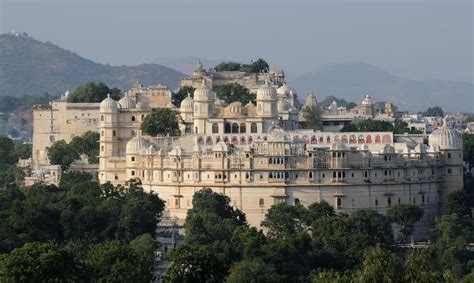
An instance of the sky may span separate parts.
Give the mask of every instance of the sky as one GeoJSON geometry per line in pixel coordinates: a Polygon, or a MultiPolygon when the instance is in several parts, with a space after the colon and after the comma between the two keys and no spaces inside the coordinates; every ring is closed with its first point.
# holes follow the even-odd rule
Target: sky
{"type": "Polygon", "coordinates": [[[359,61],[375,65],[396,75],[411,79],[440,79],[469,82],[474,82],[473,69],[474,64],[473,47],[473,1],[447,0],[333,0],[329,1],[273,0],[221,0],[217,1],[203,0],[147,0],[0,0],[0,32],[22,31],[42,41],[50,41],[96,62],[114,65],[133,65],[150,62],[156,58],[167,57],[194,56],[202,58],[247,61],[260,57],[264,58],[272,65],[282,67],[288,76],[296,76],[332,63],[359,61]]]}

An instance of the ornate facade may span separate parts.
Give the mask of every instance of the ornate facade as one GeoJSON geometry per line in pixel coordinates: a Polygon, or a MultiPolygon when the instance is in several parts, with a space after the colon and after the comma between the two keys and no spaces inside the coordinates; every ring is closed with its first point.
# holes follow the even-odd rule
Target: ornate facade
{"type": "Polygon", "coordinates": [[[284,202],[290,204],[300,203],[306,205],[323,200],[333,205],[337,211],[349,213],[362,208],[372,208],[384,214],[391,206],[401,203],[417,204],[424,208],[426,214],[418,226],[416,237],[423,237],[437,215],[446,208],[448,194],[463,187],[462,139],[459,133],[444,126],[430,135],[429,144],[398,142],[391,133],[345,133],[290,129],[280,126],[278,92],[269,85],[260,86],[257,91],[257,103],[243,106],[237,102],[226,106],[217,100],[211,89],[201,82],[194,95],[194,101],[189,97],[181,103],[180,111],[187,128],[186,134],[180,137],[143,137],[139,131],[140,122],[150,112],[148,104],[136,105],[129,101],[115,101],[108,98],[100,104],[100,165],[99,178],[102,183],[122,184],[131,178],[139,178],[146,190],[155,191],[165,200],[169,214],[184,220],[187,210],[191,208],[193,194],[205,186],[230,197],[233,205],[246,213],[250,224],[259,226],[267,210],[275,203],[284,202]]]}

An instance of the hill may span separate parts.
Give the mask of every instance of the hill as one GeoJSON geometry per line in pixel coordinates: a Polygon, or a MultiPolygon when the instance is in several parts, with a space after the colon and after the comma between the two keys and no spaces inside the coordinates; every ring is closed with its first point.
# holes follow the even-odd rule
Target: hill
{"type": "Polygon", "coordinates": [[[191,75],[193,71],[196,67],[199,61],[203,64],[205,68],[211,68],[215,66],[221,62],[226,60],[218,60],[208,59],[192,56],[184,56],[180,57],[162,57],[154,59],[152,62],[158,64],[177,70],[188,75],[191,75]]]}
{"type": "Polygon", "coordinates": [[[96,63],[71,52],[49,42],[42,42],[26,35],[17,36],[10,34],[0,34],[0,96],[40,95],[46,92],[55,95],[63,92],[67,89],[72,89],[81,84],[88,81],[102,81],[112,87],[118,87],[122,89],[128,89],[137,79],[146,85],[155,84],[162,84],[174,89],[179,85],[179,79],[185,75],[167,67],[156,64],[144,64],[136,66],[113,66],[96,63]]]}
{"type": "Polygon", "coordinates": [[[317,99],[321,100],[325,97],[331,95],[351,101],[360,102],[364,95],[368,94],[381,101],[389,101],[395,103],[400,110],[421,111],[433,105],[441,105],[444,110],[452,112],[474,112],[474,91],[473,84],[469,83],[440,80],[412,80],[399,77],[372,65],[358,62],[331,64],[314,71],[292,78],[288,78],[288,82],[300,93],[303,98],[307,89],[313,89],[316,93],[317,99]]]}

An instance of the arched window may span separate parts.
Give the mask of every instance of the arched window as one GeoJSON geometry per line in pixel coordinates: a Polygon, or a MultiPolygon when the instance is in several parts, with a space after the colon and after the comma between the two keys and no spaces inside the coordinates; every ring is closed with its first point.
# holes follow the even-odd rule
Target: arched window
{"type": "Polygon", "coordinates": [[[101,115],[101,121],[105,121],[105,119],[104,115],[101,115]]]}
{"type": "Polygon", "coordinates": [[[136,134],[135,130],[132,130],[131,133],[131,137],[135,137],[136,135],[136,134]]]}
{"type": "Polygon", "coordinates": [[[240,133],[246,133],[246,124],[245,123],[241,123],[240,126],[240,133]]]}
{"type": "Polygon", "coordinates": [[[259,199],[259,206],[262,207],[264,206],[264,199],[260,198],[262,199],[259,199]]]}
{"type": "Polygon", "coordinates": [[[219,131],[218,124],[217,123],[213,123],[212,126],[212,133],[218,133],[219,131]]]}
{"type": "Polygon", "coordinates": [[[239,127],[237,123],[233,123],[232,126],[231,132],[234,133],[238,133],[239,131],[239,127]]]}
{"type": "Polygon", "coordinates": [[[113,130],[113,137],[117,136],[116,135],[116,130],[113,130]]]}
{"type": "Polygon", "coordinates": [[[381,143],[381,139],[380,135],[376,135],[375,139],[375,143],[381,143]]]}
{"type": "Polygon", "coordinates": [[[131,119],[131,121],[136,121],[136,120],[135,116],[132,116],[131,119]]]}
{"type": "Polygon", "coordinates": [[[231,131],[231,127],[230,123],[225,123],[224,129],[224,133],[230,133],[231,131]]]}
{"type": "Polygon", "coordinates": [[[207,145],[212,145],[213,143],[212,138],[211,137],[207,137],[206,142],[207,145]]]}
{"type": "Polygon", "coordinates": [[[255,123],[251,123],[251,133],[257,133],[257,124],[255,123]]]}
{"type": "Polygon", "coordinates": [[[367,135],[366,139],[366,143],[369,144],[373,143],[372,142],[372,138],[371,135],[367,135]]]}

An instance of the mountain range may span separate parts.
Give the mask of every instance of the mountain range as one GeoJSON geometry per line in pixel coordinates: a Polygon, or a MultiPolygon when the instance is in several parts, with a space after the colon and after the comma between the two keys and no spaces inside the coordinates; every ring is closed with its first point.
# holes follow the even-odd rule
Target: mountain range
{"type": "Polygon", "coordinates": [[[345,63],[331,64],[314,71],[295,77],[288,77],[287,80],[290,86],[294,87],[301,98],[306,97],[307,90],[314,90],[317,99],[321,100],[330,95],[359,103],[367,93],[378,101],[388,101],[394,103],[400,110],[417,111],[424,110],[433,105],[440,105],[445,111],[474,113],[474,89],[472,83],[450,81],[444,80],[411,80],[397,76],[374,66],[360,62],[345,63]]]}
{"type": "MultiPolygon", "coordinates": [[[[138,79],[145,85],[162,84],[174,89],[178,87],[180,78],[191,73],[199,60],[208,68],[218,64],[221,60],[205,59],[191,56],[181,57],[159,57],[151,63],[134,66],[112,66],[94,62],[49,42],[42,42],[26,35],[0,34],[0,96],[40,95],[46,92],[56,95],[89,81],[102,81],[111,87],[118,87],[124,90],[128,89],[138,79]]],[[[447,112],[474,112],[474,88],[472,83],[441,80],[415,80],[399,77],[377,67],[361,62],[331,64],[299,76],[287,76],[288,84],[297,90],[300,100],[304,101],[308,89],[315,91],[317,99],[321,101],[328,96],[343,98],[348,101],[360,102],[367,93],[376,100],[393,102],[400,110],[421,111],[433,105],[439,105],[447,112]]]]}
{"type": "Polygon", "coordinates": [[[42,42],[26,35],[0,34],[0,96],[40,95],[46,92],[53,95],[61,94],[67,89],[73,89],[83,83],[90,81],[101,81],[112,87],[126,89],[130,88],[135,81],[139,80],[145,85],[162,84],[174,89],[178,87],[180,78],[186,75],[173,69],[157,64],[144,64],[136,66],[112,66],[93,62],[49,42],[42,42]]]}

